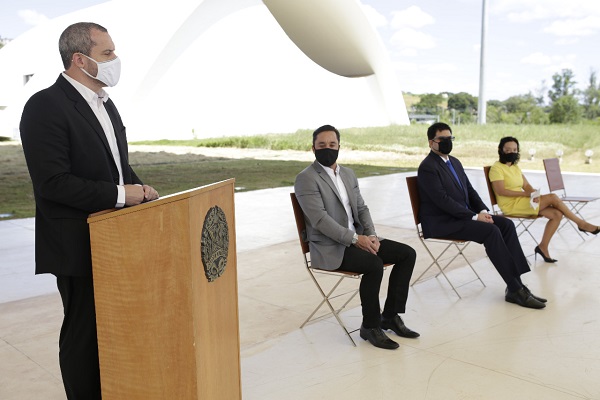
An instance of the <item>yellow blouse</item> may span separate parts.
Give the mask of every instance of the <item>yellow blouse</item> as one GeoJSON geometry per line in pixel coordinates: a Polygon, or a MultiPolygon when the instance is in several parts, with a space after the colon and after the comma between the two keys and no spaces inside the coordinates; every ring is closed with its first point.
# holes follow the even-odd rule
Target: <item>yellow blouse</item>
{"type": "MultiPolygon", "coordinates": [[[[505,189],[519,192],[523,191],[523,184],[524,184],[522,171],[518,165],[511,165],[510,167],[498,161],[496,161],[492,166],[489,173],[489,178],[491,182],[503,180],[505,189]]],[[[503,196],[496,194],[496,198],[498,205],[504,214],[521,215],[538,215],[539,208],[535,209],[531,207],[530,201],[530,197],[513,197],[503,196]]]]}

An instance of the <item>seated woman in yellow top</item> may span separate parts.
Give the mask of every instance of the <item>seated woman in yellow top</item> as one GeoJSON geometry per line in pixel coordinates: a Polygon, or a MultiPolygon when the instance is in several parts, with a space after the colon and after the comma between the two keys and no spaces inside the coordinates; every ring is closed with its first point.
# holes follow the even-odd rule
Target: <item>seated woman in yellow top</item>
{"type": "Polygon", "coordinates": [[[596,234],[600,233],[600,228],[589,223],[577,217],[560,199],[557,195],[553,193],[542,195],[534,200],[539,204],[539,208],[532,208],[530,201],[530,196],[535,190],[528,182],[517,164],[520,157],[519,152],[519,141],[513,137],[505,137],[500,140],[498,148],[499,160],[492,165],[489,176],[500,209],[506,214],[527,216],[536,215],[541,215],[549,219],[546,225],[542,239],[534,251],[542,257],[545,262],[552,263],[558,261],[550,257],[548,248],[550,240],[558,228],[563,215],[570,220],[576,223],[580,231],[596,234]]]}

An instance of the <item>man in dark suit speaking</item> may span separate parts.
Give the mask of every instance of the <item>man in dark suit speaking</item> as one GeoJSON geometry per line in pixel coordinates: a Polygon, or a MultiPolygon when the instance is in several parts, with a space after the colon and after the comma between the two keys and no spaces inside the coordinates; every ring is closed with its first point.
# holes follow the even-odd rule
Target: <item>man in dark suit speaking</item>
{"type": "Polygon", "coordinates": [[[533,294],[521,281],[520,276],[530,271],[529,266],[519,242],[514,223],[507,218],[488,214],[488,209],[470,183],[459,160],[449,155],[451,151],[454,138],[450,127],[444,123],[434,123],[427,131],[430,153],[421,163],[418,170],[418,185],[421,199],[420,218],[425,238],[436,237],[473,241],[484,245],[487,255],[507,285],[505,300],[528,308],[540,309],[545,307],[546,300],[533,294]]]}
{"type": "Polygon", "coordinates": [[[410,246],[390,240],[385,240],[378,238],[367,206],[364,202],[360,191],[357,178],[352,170],[337,164],[340,139],[339,131],[331,125],[324,125],[313,133],[313,150],[316,160],[296,177],[295,186],[295,193],[305,217],[312,266],[328,270],[339,269],[363,274],[359,292],[362,305],[363,322],[360,331],[360,337],[379,348],[394,349],[399,347],[396,342],[387,337],[382,329],[388,329],[403,337],[415,338],[420,335],[406,327],[398,313],[404,313],[409,289],[409,282],[415,265],[416,253],[410,246]],[[389,278],[388,292],[383,311],[380,311],[379,292],[384,271],[383,267],[384,263],[395,263],[389,278]]]}
{"type": "Polygon", "coordinates": [[[157,191],[141,182],[129,165],[125,128],[116,107],[103,88],[117,84],[120,73],[120,59],[116,56],[113,42],[105,27],[92,23],[78,23],[70,26],[60,35],[59,50],[65,70],[53,85],[33,95],[25,105],[20,125],[22,143],[33,186],[36,204],[35,243],[36,273],[53,273],[56,277],[64,308],[64,317],[59,339],[59,359],[62,377],[68,399],[101,399],[89,230],[86,220],[89,214],[106,209],[135,205],[158,198],[157,191]]]}

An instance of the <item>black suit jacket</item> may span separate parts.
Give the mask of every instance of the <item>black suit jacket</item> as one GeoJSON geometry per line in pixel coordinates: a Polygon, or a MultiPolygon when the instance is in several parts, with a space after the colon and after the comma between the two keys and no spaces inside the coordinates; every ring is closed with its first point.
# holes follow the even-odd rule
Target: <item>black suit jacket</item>
{"type": "Polygon", "coordinates": [[[458,183],[445,163],[437,154],[431,152],[421,163],[418,170],[418,184],[421,201],[420,212],[420,219],[425,237],[443,237],[461,229],[467,221],[471,220],[475,214],[488,209],[471,185],[462,165],[457,158],[450,156],[449,158],[461,182],[462,188],[458,183]]]}
{"type": "MultiPolygon", "coordinates": [[[[117,199],[117,186],[119,182],[119,174],[102,127],[88,104],[80,94],[61,74],[55,84],[33,95],[25,105],[20,125],[20,130],[23,148],[33,185],[36,204],[36,231],[35,235],[36,273],[52,273],[58,275],[91,276],[91,259],[89,231],[86,219],[90,213],[115,207],[117,199]]],[[[142,184],[129,165],[125,128],[114,103],[110,99],[104,104],[113,125],[119,150],[125,184],[142,184]]]]}

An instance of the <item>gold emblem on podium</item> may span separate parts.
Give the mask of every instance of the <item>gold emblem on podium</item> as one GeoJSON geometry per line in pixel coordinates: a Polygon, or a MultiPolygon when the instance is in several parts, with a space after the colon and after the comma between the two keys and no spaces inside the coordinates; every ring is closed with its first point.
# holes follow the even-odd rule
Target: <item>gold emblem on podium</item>
{"type": "Polygon", "coordinates": [[[229,235],[227,222],[225,214],[219,206],[213,206],[207,213],[204,222],[201,238],[201,255],[206,277],[209,282],[213,282],[223,274],[226,269],[229,244],[229,235]]]}

